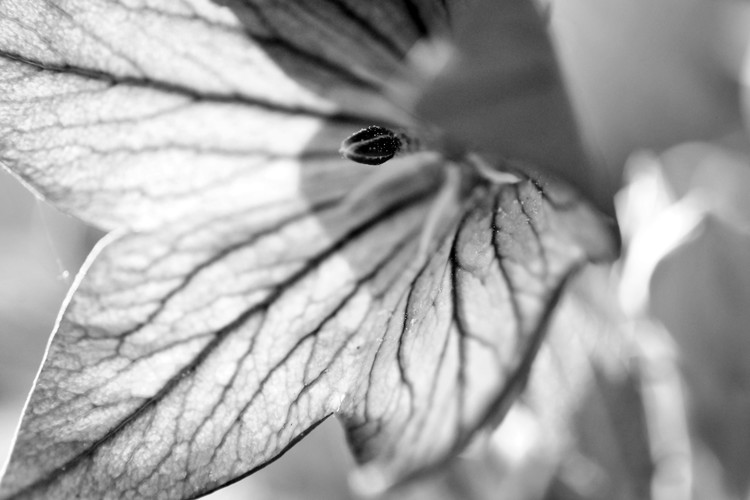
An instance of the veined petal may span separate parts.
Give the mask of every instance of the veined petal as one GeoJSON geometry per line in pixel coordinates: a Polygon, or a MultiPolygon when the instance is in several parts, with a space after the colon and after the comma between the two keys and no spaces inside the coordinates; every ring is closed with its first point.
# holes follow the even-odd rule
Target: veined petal
{"type": "Polygon", "coordinates": [[[546,324],[567,279],[587,261],[610,258],[614,250],[605,225],[599,220],[590,218],[590,208],[551,185],[543,187],[529,181],[503,186],[477,187],[461,207],[458,222],[427,261],[405,277],[402,287],[393,287],[394,308],[385,325],[386,334],[364,373],[345,419],[352,446],[372,477],[386,486],[446,460],[469,440],[477,429],[502,417],[523,387],[533,359],[542,340],[546,324]],[[587,229],[598,236],[597,241],[568,231],[568,224],[587,218],[587,229]]]}
{"type": "Polygon", "coordinates": [[[371,308],[370,282],[384,265],[393,273],[405,265],[436,177],[422,175],[354,214],[329,200],[320,203],[314,214],[301,213],[229,218],[212,225],[189,220],[157,231],[123,236],[103,246],[70,299],[31,398],[3,486],[3,497],[31,496],[96,497],[117,489],[118,496],[188,498],[216,487],[270,461],[303,433],[335,410],[346,393],[359,357],[355,345],[370,351],[368,334],[356,335],[371,308]]]}
{"type": "MultiPolygon", "coordinates": [[[[150,233],[133,234],[115,239],[101,249],[70,299],[31,397],[3,485],[2,498],[43,498],[47,497],[192,498],[230,482],[268,463],[326,417],[336,414],[343,420],[359,460],[384,474],[389,483],[440,463],[463,445],[475,430],[506,410],[524,381],[548,317],[568,275],[589,259],[606,256],[569,235],[561,221],[589,209],[577,202],[558,207],[546,193],[555,190],[528,182],[502,187],[477,185],[463,202],[450,206],[438,230],[434,250],[425,261],[416,260],[421,230],[439,174],[431,163],[353,211],[336,202],[322,202],[314,214],[287,214],[275,220],[238,216],[236,221],[204,225],[190,220],[150,233]]],[[[600,224],[589,229],[604,232],[600,224]]]]}
{"type": "Polygon", "coordinates": [[[326,165],[337,164],[344,177],[348,166],[335,158],[341,140],[359,128],[375,123],[409,125],[409,116],[382,96],[383,84],[401,70],[406,51],[422,35],[445,26],[446,12],[439,2],[394,0],[366,4],[346,1],[280,2],[200,1],[153,6],[146,2],[69,1],[60,3],[41,1],[4,1],[0,5],[0,161],[56,206],[102,227],[150,228],[242,194],[258,203],[278,202],[300,191],[300,179],[326,159],[326,165]],[[272,187],[259,197],[253,195],[263,183],[272,187]]]}
{"type": "Polygon", "coordinates": [[[337,156],[341,140],[369,124],[409,128],[412,119],[381,94],[386,77],[397,77],[407,50],[418,38],[447,25],[446,2],[397,0],[365,3],[345,0],[212,2],[205,0],[154,7],[146,2],[0,2],[0,160],[59,207],[107,229],[117,229],[95,251],[70,294],[26,410],[0,491],[1,498],[195,498],[267,465],[321,421],[334,413],[343,421],[359,461],[390,484],[437,465],[461,448],[476,429],[501,416],[524,382],[551,311],[568,276],[586,261],[611,255],[610,233],[594,212],[563,188],[530,181],[498,185],[462,169],[454,197],[439,189],[460,166],[431,151],[414,152],[388,161],[395,174],[368,185],[372,170],[337,156]]]}

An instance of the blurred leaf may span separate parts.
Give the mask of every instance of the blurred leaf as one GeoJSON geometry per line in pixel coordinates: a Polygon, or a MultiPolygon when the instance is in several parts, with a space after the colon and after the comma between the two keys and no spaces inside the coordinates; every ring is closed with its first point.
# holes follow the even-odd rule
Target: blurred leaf
{"type": "Polygon", "coordinates": [[[703,205],[703,209],[740,229],[750,229],[750,198],[746,195],[750,189],[750,159],[747,153],[713,144],[696,142],[678,145],[666,151],[660,158],[664,173],[677,197],[691,196],[699,203],[703,205]]]}
{"type": "Polygon", "coordinates": [[[747,250],[750,244],[750,236],[709,215],[704,222],[698,235],[668,256],[657,269],[652,280],[652,310],[671,331],[680,349],[698,437],[705,442],[721,463],[726,481],[738,497],[746,496],[750,485],[747,472],[750,461],[750,435],[746,423],[750,408],[750,372],[748,358],[750,343],[747,333],[750,316],[747,305],[750,300],[750,263],[747,250]]]}
{"type": "MultiPolygon", "coordinates": [[[[679,476],[687,476],[683,490],[692,489],[693,498],[745,498],[748,488],[746,471],[750,458],[747,454],[750,438],[743,423],[749,411],[745,364],[748,288],[750,277],[745,271],[750,217],[746,196],[750,183],[747,153],[714,144],[688,143],[674,147],[658,157],[640,154],[633,157],[633,180],[629,188],[623,226],[629,228],[627,258],[620,290],[623,301],[638,305],[632,309],[642,314],[650,313],[668,328],[678,353],[689,399],[693,435],[684,439],[687,443],[674,448],[685,457],[668,466],[661,450],[655,452],[663,469],[668,469],[674,483],[679,476]]],[[[673,431],[679,427],[670,422],[662,430],[673,431]]],[[[660,443],[667,441],[664,435],[658,435],[660,443]]]]}
{"type": "Polygon", "coordinates": [[[523,384],[565,281],[588,260],[612,257],[611,234],[592,209],[561,186],[529,180],[497,185],[443,158],[438,151],[423,151],[388,162],[389,180],[337,156],[340,141],[371,122],[407,130],[415,124],[381,93],[387,77],[397,73],[409,48],[419,37],[444,28],[449,14],[445,2],[397,0],[368,4],[329,0],[314,2],[213,2],[145,8],[107,2],[39,2],[0,3],[0,161],[59,207],[113,232],[94,251],[69,296],[29,402],[0,491],[3,498],[195,497],[238,479],[269,463],[333,413],[342,420],[365,477],[384,487],[442,463],[462,448],[476,430],[504,413],[523,384]]]}
{"type": "MultiPolygon", "coordinates": [[[[580,113],[586,142],[602,167],[608,169],[613,180],[619,183],[623,165],[633,151],[647,148],[659,151],[684,141],[703,139],[713,140],[718,135],[742,126],[736,74],[728,74],[721,62],[726,56],[726,42],[731,28],[716,21],[731,6],[738,12],[744,3],[731,0],[710,1],[698,0],[559,0],[552,4],[552,29],[576,108],[580,113]]],[[[726,12],[735,22],[741,19],[736,12],[726,12]]],[[[746,25],[738,29],[746,34],[749,30],[746,25]]]]}

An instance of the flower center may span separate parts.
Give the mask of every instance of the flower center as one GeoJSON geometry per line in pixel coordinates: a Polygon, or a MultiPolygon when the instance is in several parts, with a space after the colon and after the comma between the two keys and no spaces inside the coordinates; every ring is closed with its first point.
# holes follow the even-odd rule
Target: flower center
{"type": "MultiPolygon", "coordinates": [[[[465,181],[473,184],[478,181],[498,185],[518,182],[520,178],[515,174],[493,167],[481,156],[449,141],[434,141],[429,144],[442,156],[441,161],[444,165],[441,186],[433,201],[420,234],[416,259],[420,262],[425,259],[437,230],[450,208],[459,201],[466,186],[465,181]]],[[[407,152],[415,152],[424,149],[424,143],[402,132],[396,132],[384,127],[373,125],[357,131],[342,142],[339,152],[346,158],[358,163],[370,165],[381,165],[400,153],[407,152]]],[[[344,204],[348,211],[355,209],[360,202],[390,183],[402,177],[404,164],[398,166],[379,168],[347,196],[344,204]]],[[[510,167],[513,162],[503,162],[510,167]]]]}
{"type": "MultiPolygon", "coordinates": [[[[379,165],[384,163],[401,153],[410,152],[415,152],[423,148],[421,141],[402,132],[396,132],[382,126],[372,125],[356,132],[342,141],[339,151],[344,157],[358,163],[370,165],[379,165]]],[[[519,181],[518,176],[494,167],[488,163],[479,155],[469,151],[458,145],[443,141],[439,150],[451,168],[457,167],[461,170],[467,170],[492,184],[500,184],[519,181]]]]}

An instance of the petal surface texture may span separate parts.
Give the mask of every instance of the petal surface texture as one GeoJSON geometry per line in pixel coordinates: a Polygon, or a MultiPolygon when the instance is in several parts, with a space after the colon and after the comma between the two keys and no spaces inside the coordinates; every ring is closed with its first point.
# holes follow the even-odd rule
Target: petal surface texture
{"type": "Polygon", "coordinates": [[[609,229],[587,205],[561,185],[533,180],[498,185],[460,169],[433,150],[402,155],[381,166],[393,174],[372,182],[379,171],[346,160],[337,153],[342,140],[367,125],[412,128],[410,115],[387,99],[384,86],[402,72],[407,52],[419,38],[445,30],[451,17],[444,2],[423,0],[217,1],[195,0],[190,2],[0,1],[0,162],[57,207],[111,232],[88,259],[66,302],[27,408],[0,489],[0,498],[196,498],[269,464],[324,419],[334,415],[342,421],[359,463],[390,485],[441,463],[463,447],[475,431],[502,415],[523,385],[550,314],[568,277],[587,261],[608,258],[612,252],[609,229]]]}

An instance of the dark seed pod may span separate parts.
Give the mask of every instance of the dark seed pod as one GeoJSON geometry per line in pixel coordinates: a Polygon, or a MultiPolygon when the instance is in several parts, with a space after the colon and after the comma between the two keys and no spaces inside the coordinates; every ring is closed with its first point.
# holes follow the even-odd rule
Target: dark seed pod
{"type": "Polygon", "coordinates": [[[394,157],[400,150],[403,143],[399,136],[395,133],[383,127],[377,126],[370,126],[353,134],[342,142],[339,152],[346,158],[359,163],[371,165],[378,165],[383,163],[394,157]]]}

